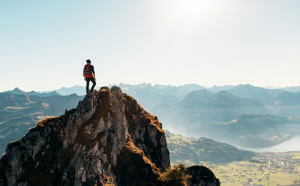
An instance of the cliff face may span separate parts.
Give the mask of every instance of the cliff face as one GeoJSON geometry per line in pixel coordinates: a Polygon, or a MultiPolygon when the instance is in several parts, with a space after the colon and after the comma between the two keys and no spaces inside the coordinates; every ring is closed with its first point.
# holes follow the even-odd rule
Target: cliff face
{"type": "Polygon", "coordinates": [[[165,136],[160,123],[157,118],[147,112],[131,97],[121,92],[120,88],[114,86],[112,89],[106,88],[101,88],[101,90],[88,95],[79,103],[77,108],[66,112],[63,116],[50,118],[38,122],[37,127],[30,129],[29,133],[20,140],[9,144],[6,150],[6,154],[1,158],[0,169],[0,185],[102,185],[106,183],[117,185],[153,185],[160,172],[165,170],[170,166],[169,155],[165,136]]]}

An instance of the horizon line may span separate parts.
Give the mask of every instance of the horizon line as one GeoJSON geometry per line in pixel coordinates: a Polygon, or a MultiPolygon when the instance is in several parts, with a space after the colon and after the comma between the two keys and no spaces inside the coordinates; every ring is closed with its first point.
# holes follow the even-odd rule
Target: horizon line
{"type": "MultiPolygon", "coordinates": [[[[143,85],[158,86],[165,86],[178,87],[190,85],[196,85],[194,86],[204,87],[205,89],[209,88],[220,87],[233,86],[231,87],[244,86],[249,85],[254,87],[268,89],[278,89],[295,88],[300,87],[300,85],[288,86],[282,87],[264,86],[256,86],[249,83],[243,84],[233,84],[217,85],[207,86],[194,83],[189,83],[180,85],[164,84],[148,83],[145,82],[136,84],[124,83],[114,84],[95,86],[98,87],[108,87],[126,85],[134,86],[143,85]]],[[[77,86],[80,87],[85,87],[85,85],[80,85],[76,84],[72,86],[64,86],[56,89],[48,90],[32,90],[28,91],[21,89],[23,88],[16,87],[13,89],[9,90],[5,90],[0,93],[16,90],[14,89],[18,89],[25,92],[33,92],[31,91],[38,92],[52,92],[56,91],[60,89],[67,88],[72,88],[77,86]]]]}

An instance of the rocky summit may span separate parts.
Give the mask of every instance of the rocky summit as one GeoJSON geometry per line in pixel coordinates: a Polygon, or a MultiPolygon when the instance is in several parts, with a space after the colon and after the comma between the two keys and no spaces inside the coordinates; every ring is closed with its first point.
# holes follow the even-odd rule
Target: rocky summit
{"type": "Polygon", "coordinates": [[[86,95],[82,102],[81,100],[76,109],[69,110],[59,117],[51,117],[38,122],[36,128],[31,128],[27,134],[20,140],[11,143],[7,146],[6,153],[1,157],[0,172],[0,185],[107,185],[155,185],[157,178],[161,172],[166,170],[170,166],[169,153],[164,132],[158,118],[148,113],[139,105],[135,99],[123,93],[119,87],[112,87],[111,89],[104,87],[99,91],[86,95]]]}

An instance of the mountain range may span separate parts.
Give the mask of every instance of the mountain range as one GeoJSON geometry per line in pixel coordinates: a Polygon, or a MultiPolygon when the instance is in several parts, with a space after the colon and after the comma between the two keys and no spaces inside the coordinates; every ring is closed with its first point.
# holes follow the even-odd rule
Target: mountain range
{"type": "MultiPolygon", "coordinates": [[[[234,85],[220,86],[216,86],[208,88],[194,84],[188,84],[180,86],[164,85],[153,85],[145,83],[136,85],[125,84],[121,84],[117,85],[126,93],[134,96],[138,100],[141,105],[148,110],[154,110],[162,108],[168,108],[173,107],[181,101],[186,96],[193,91],[196,91],[205,89],[212,93],[217,93],[223,91],[240,98],[247,98],[258,101],[262,104],[268,109],[270,113],[276,115],[279,110],[282,112],[277,115],[289,116],[289,110],[285,111],[281,111],[286,105],[291,106],[289,103],[294,101],[295,99],[299,100],[300,86],[296,87],[276,88],[278,89],[272,88],[273,89],[268,88],[256,87],[248,84],[233,86],[234,85]]],[[[76,85],[70,88],[65,87],[52,91],[52,93],[58,93],[62,95],[69,95],[74,93],[81,96],[85,95],[85,87],[76,85]]],[[[38,92],[41,93],[51,93],[51,91],[38,92]]],[[[296,101],[294,105],[298,105],[299,101],[296,101]]],[[[292,115],[297,116],[296,113],[292,115]]],[[[298,106],[296,109],[299,110],[298,106]]]]}
{"type": "MultiPolygon", "coordinates": [[[[225,142],[252,148],[263,147],[269,147],[288,140],[300,134],[300,130],[299,126],[300,120],[300,96],[297,87],[277,89],[272,89],[257,87],[248,84],[234,86],[230,85],[226,86],[216,86],[209,88],[193,84],[181,86],[161,85],[153,85],[144,83],[138,85],[118,84],[123,92],[135,97],[140,104],[148,111],[158,116],[164,125],[164,129],[187,136],[199,138],[200,137],[208,137],[225,142]],[[258,125],[260,130],[256,129],[258,125]],[[294,90],[291,92],[286,90],[294,90]]],[[[58,94],[69,95],[73,93],[80,95],[84,94],[85,86],[76,86],[68,88],[63,88],[50,92],[39,92],[39,98],[49,94],[58,94]]],[[[30,97],[37,105],[35,108],[39,105],[36,100],[30,97]]],[[[8,107],[5,114],[7,117],[7,111],[13,111],[8,107]]],[[[23,92],[19,90],[15,89],[16,92],[23,92]]],[[[46,106],[46,102],[42,105],[46,106]]]]}
{"type": "MultiPolygon", "coordinates": [[[[298,99],[300,94],[277,90],[267,94],[267,90],[258,89],[254,91],[252,86],[247,85],[243,88],[250,88],[249,93],[241,95],[239,90],[234,94],[242,97],[235,96],[226,91],[222,91],[213,93],[205,89],[191,92],[182,100],[174,106],[170,107],[160,108],[160,113],[152,112],[158,115],[165,124],[165,127],[174,132],[182,134],[192,137],[207,137],[233,144],[251,148],[270,147],[290,139],[300,134],[300,122],[299,118],[300,114],[298,99]],[[267,97],[268,94],[269,101],[263,103],[259,100],[267,97]],[[254,100],[255,94],[258,98],[254,100]],[[264,91],[266,94],[262,94],[264,91]],[[253,92],[258,92],[254,94],[253,92]]],[[[242,89],[238,86],[237,90],[242,89]]],[[[234,89],[229,90],[231,93],[234,89]]]]}
{"type": "MultiPolygon", "coordinates": [[[[34,91],[26,92],[16,87],[15,89],[8,91],[2,92],[5,93],[9,93],[21,95],[24,94],[32,96],[35,95],[35,96],[46,97],[54,95],[62,95],[60,94],[56,91],[42,92],[38,92],[34,91]]],[[[72,92],[71,94],[73,94],[72,92]]]]}
{"type": "Polygon", "coordinates": [[[269,114],[267,110],[259,101],[247,98],[242,98],[234,96],[225,91],[221,91],[214,94],[210,92],[205,89],[197,91],[194,91],[189,94],[173,108],[174,116],[176,115],[181,118],[189,120],[195,120],[203,122],[218,122],[222,123],[225,122],[229,122],[235,118],[241,115],[246,114],[269,114]]]}

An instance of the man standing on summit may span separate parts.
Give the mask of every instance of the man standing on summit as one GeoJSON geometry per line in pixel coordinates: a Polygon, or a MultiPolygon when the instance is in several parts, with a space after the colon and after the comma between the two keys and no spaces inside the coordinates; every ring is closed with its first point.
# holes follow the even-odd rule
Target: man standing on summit
{"type": "Polygon", "coordinates": [[[94,67],[95,66],[91,65],[91,61],[92,60],[88,59],[86,61],[87,64],[84,67],[83,71],[83,75],[86,82],[86,92],[88,95],[89,91],[89,83],[91,80],[93,84],[91,88],[91,92],[93,92],[93,90],[96,84],[96,79],[95,74],[94,67]]]}

